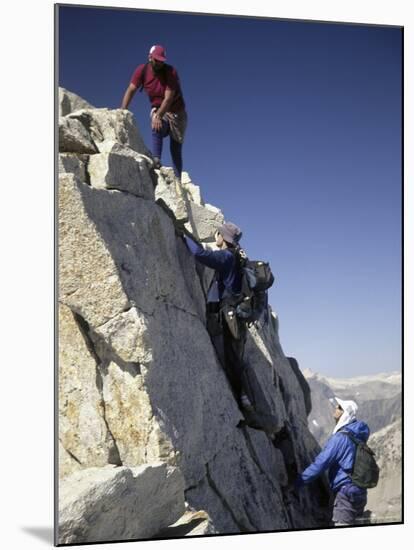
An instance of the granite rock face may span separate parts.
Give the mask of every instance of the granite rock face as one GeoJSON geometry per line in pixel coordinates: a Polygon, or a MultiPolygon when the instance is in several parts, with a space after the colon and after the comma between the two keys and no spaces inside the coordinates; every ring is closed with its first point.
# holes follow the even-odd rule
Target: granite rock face
{"type": "MultiPolygon", "coordinates": [[[[209,518],[203,528],[220,533],[234,533],[328,525],[327,490],[295,492],[291,486],[297,471],[305,467],[320,449],[307,427],[306,403],[300,382],[279,343],[277,315],[269,310],[269,323],[249,330],[246,354],[249,366],[249,395],[255,407],[254,418],[247,418],[239,408],[206,329],[205,296],[212,272],[197,265],[174,228],[175,191],[168,179],[168,169],[155,170],[128,111],[89,108],[68,113],[65,118],[80,122],[97,150],[92,153],[65,152],[60,158],[59,197],[59,332],[59,409],[60,471],[62,487],[71,475],[91,476],[93,467],[106,472],[101,481],[98,472],[92,476],[97,486],[105,482],[108,465],[112,473],[160,462],[181,472],[183,479],[182,497],[195,512],[202,510],[209,518]],[[261,429],[251,428],[256,422],[261,429]]],[[[225,220],[220,210],[205,204],[188,175],[183,180],[184,195],[193,215],[188,229],[207,243],[218,225],[225,220]]],[[[123,506],[121,497],[112,515],[114,524],[123,523],[115,538],[128,538],[133,527],[122,521],[123,506]]],[[[98,508],[93,520],[101,526],[103,510],[98,508]]],[[[89,541],[101,531],[90,530],[89,541]]],[[[142,523],[138,506],[136,521],[142,523]]],[[[162,498],[148,494],[148,500],[162,498]]],[[[157,535],[149,530],[146,538],[157,535]]]]}
{"type": "Polygon", "coordinates": [[[106,423],[104,405],[101,391],[96,382],[97,375],[95,358],[91,355],[88,344],[78,327],[79,320],[67,306],[59,304],[59,352],[60,360],[59,383],[59,439],[61,447],[60,456],[61,461],[68,463],[63,467],[62,474],[84,467],[97,466],[104,466],[108,464],[120,464],[117,448],[106,423]]]}

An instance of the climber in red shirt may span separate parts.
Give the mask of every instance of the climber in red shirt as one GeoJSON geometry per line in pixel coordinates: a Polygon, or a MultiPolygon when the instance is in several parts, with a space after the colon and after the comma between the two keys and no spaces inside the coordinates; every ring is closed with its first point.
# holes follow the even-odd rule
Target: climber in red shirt
{"type": "Polygon", "coordinates": [[[164,47],[160,45],[153,45],[149,52],[148,63],[139,65],[135,70],[132,76],[131,81],[124,95],[121,106],[122,109],[127,109],[137,89],[145,90],[149,98],[151,105],[152,151],[155,167],[160,168],[161,160],[163,137],[170,136],[170,149],[175,176],[181,183],[181,176],[183,164],[182,157],[182,146],[187,123],[187,116],[178,74],[175,68],[165,63],[166,59],[166,52],[164,47]]]}

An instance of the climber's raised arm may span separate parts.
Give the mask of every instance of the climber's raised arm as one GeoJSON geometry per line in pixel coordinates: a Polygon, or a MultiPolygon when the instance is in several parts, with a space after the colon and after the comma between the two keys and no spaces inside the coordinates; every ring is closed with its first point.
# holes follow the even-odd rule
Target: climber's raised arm
{"type": "Polygon", "coordinates": [[[120,109],[128,109],[128,107],[137,89],[137,87],[132,83],[130,83],[124,94],[120,109]]]}

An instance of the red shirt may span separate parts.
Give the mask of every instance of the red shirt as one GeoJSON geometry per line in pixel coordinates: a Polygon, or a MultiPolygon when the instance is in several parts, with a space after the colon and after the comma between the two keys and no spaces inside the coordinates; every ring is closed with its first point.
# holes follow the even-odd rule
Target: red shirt
{"type": "Polygon", "coordinates": [[[165,71],[160,75],[155,74],[150,63],[147,63],[145,71],[145,83],[142,80],[145,64],[140,65],[135,69],[130,82],[138,88],[140,88],[143,83],[145,92],[148,94],[152,107],[159,107],[164,99],[165,92],[167,88],[179,93],[168,110],[172,112],[178,112],[185,108],[184,101],[182,95],[179,78],[176,69],[169,65],[165,64],[165,71]]]}

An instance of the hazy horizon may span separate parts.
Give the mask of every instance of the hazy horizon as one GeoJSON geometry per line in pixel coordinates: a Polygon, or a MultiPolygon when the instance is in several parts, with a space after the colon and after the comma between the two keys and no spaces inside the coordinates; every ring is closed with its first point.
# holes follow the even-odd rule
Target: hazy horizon
{"type": "Polygon", "coordinates": [[[322,376],[326,378],[337,379],[337,380],[342,379],[346,380],[350,379],[363,378],[376,378],[385,377],[385,376],[389,377],[393,375],[397,375],[402,376],[402,369],[398,370],[383,371],[374,373],[366,374],[354,374],[351,376],[336,375],[332,375],[328,373],[320,372],[316,372],[311,369],[305,368],[304,367],[303,371],[311,371],[313,374],[322,376]]]}

